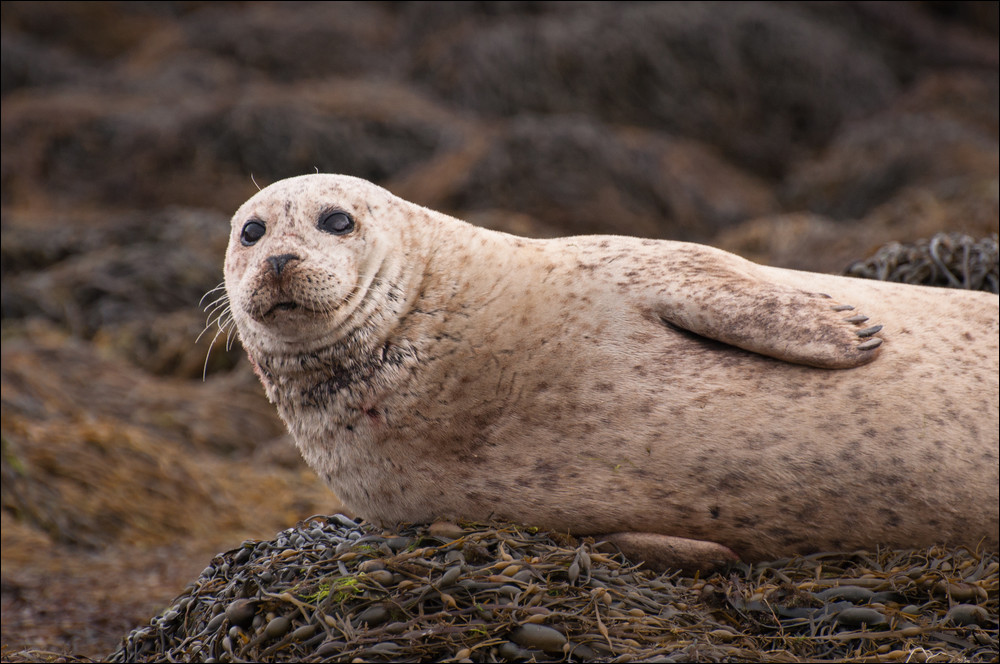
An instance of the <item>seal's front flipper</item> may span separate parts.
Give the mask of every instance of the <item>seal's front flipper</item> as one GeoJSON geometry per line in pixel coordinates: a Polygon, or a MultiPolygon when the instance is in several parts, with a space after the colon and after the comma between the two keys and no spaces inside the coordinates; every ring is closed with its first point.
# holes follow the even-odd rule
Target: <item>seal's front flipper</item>
{"type": "Polygon", "coordinates": [[[883,340],[875,335],[883,328],[847,303],[836,302],[829,295],[804,291],[770,281],[757,274],[756,265],[731,254],[705,247],[692,246],[681,253],[670,270],[671,280],[657,291],[653,311],[662,321],[705,337],[788,362],[824,368],[839,369],[855,367],[874,360],[883,340]]]}
{"type": "Polygon", "coordinates": [[[728,548],[717,543],[642,532],[620,532],[606,535],[595,539],[611,544],[622,552],[629,560],[637,563],[644,562],[646,567],[659,573],[671,569],[679,569],[689,573],[700,572],[707,573],[731,563],[738,562],[739,558],[728,548]]]}

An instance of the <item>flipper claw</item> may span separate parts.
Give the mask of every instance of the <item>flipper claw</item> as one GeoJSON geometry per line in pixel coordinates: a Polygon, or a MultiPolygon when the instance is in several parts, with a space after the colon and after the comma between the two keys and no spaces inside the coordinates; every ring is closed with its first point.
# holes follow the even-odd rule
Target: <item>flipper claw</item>
{"type": "Polygon", "coordinates": [[[860,330],[856,332],[857,336],[864,338],[869,337],[875,334],[880,331],[884,327],[881,325],[876,325],[871,327],[860,330]]]}
{"type": "Polygon", "coordinates": [[[844,304],[840,304],[842,305],[837,305],[830,308],[835,312],[848,311],[854,310],[855,306],[844,304]]]}
{"type": "Polygon", "coordinates": [[[862,323],[870,319],[869,317],[859,314],[857,315],[842,319],[846,322],[853,323],[862,323]]]}
{"type": "Polygon", "coordinates": [[[882,343],[884,339],[878,338],[871,338],[858,345],[857,348],[859,350],[866,351],[873,350],[879,347],[882,343]]]}

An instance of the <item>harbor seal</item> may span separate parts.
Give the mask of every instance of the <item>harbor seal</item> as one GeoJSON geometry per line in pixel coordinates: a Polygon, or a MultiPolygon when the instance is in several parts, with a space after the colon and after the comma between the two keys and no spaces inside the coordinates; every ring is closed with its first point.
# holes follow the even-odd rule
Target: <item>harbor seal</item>
{"type": "Polygon", "coordinates": [[[233,320],[251,363],[306,460],[352,512],[377,523],[502,519],[610,541],[653,567],[707,568],[737,558],[750,561],[828,550],[943,544],[998,548],[998,297],[991,294],[879,282],[761,266],[708,246],[609,235],[533,240],[486,230],[403,200],[369,182],[348,176],[315,174],[279,181],[256,194],[235,212],[225,264],[225,284],[233,320]]]}

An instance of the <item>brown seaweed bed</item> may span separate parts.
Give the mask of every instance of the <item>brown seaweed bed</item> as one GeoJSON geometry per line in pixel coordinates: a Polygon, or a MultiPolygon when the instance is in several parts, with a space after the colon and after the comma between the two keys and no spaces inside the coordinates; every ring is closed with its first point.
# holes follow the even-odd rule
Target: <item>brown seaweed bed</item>
{"type": "Polygon", "coordinates": [[[847,276],[913,284],[988,291],[994,293],[1000,292],[1000,253],[997,234],[979,240],[960,233],[937,233],[929,239],[908,243],[891,242],[878,249],[871,257],[853,263],[844,271],[847,276]]]}
{"type": "Polygon", "coordinates": [[[998,556],[963,548],[818,554],[753,565],[738,565],[704,579],[673,574],[658,575],[629,564],[620,554],[598,552],[594,542],[505,524],[435,524],[388,531],[337,515],[311,517],[268,541],[245,541],[241,547],[216,556],[198,579],[155,619],[126,636],[110,661],[533,661],[799,661],[832,660],[858,662],[996,661],[998,650],[998,556]]]}

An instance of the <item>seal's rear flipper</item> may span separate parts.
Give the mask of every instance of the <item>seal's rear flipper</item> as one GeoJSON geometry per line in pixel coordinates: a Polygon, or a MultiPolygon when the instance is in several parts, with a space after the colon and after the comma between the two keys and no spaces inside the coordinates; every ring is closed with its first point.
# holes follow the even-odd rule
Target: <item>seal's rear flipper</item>
{"type": "Polygon", "coordinates": [[[833,369],[851,368],[870,362],[876,357],[883,340],[875,335],[882,329],[848,303],[839,303],[826,294],[808,292],[772,282],[757,274],[757,265],[720,251],[691,244],[671,267],[671,281],[657,289],[652,308],[661,321],[705,337],[774,358],[798,364],[833,369]]]}
{"type": "Polygon", "coordinates": [[[614,545],[630,560],[637,563],[644,562],[646,567],[657,572],[661,572],[672,569],[679,569],[689,573],[698,572],[707,573],[732,563],[738,562],[739,558],[728,548],[717,543],[642,532],[622,532],[605,535],[594,539],[614,545]]]}

